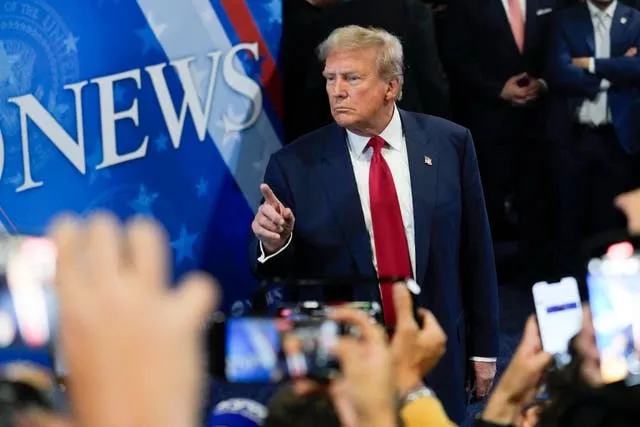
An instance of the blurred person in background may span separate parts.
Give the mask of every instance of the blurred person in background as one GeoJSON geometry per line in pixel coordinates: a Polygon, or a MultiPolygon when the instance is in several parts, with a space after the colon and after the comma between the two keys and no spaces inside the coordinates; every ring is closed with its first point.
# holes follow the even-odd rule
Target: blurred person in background
{"type": "Polygon", "coordinates": [[[307,133],[333,122],[325,89],[325,81],[322,76],[323,64],[316,56],[315,49],[334,29],[349,25],[381,28],[400,38],[405,54],[405,67],[403,71],[405,90],[399,102],[399,107],[410,111],[449,117],[449,94],[448,83],[439,58],[432,11],[418,0],[283,0],[283,31],[280,58],[284,79],[284,100],[285,112],[284,121],[286,142],[290,142],[307,133]]]}
{"type": "Polygon", "coordinates": [[[624,228],[624,216],[612,206],[615,196],[640,185],[640,91],[640,12],[614,0],[589,0],[559,12],[554,22],[550,53],[548,78],[552,99],[548,132],[553,149],[554,174],[558,193],[556,220],[556,256],[558,275],[579,275],[581,270],[580,250],[584,239],[602,232],[624,228]]]}
{"type": "Polygon", "coordinates": [[[512,240],[519,241],[519,280],[528,285],[543,278],[549,261],[545,247],[550,243],[546,237],[550,235],[548,212],[549,192],[547,154],[542,132],[547,116],[547,87],[542,77],[547,54],[547,41],[551,18],[556,8],[556,0],[450,0],[447,11],[448,17],[444,42],[446,46],[444,58],[454,97],[462,104],[456,107],[457,115],[454,119],[469,128],[474,138],[494,242],[512,240]]]}

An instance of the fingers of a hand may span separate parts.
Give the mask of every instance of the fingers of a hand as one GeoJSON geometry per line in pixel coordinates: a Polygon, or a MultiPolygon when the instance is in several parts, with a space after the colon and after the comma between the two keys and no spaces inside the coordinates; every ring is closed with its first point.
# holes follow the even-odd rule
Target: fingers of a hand
{"type": "Polygon", "coordinates": [[[476,395],[478,398],[482,398],[486,396],[488,393],[490,389],[492,384],[492,380],[490,379],[481,379],[477,381],[476,388],[476,395]]]}
{"type": "Polygon", "coordinates": [[[270,204],[264,203],[259,208],[259,212],[262,216],[279,226],[284,226],[285,221],[282,215],[270,204]]]}
{"type": "Polygon", "coordinates": [[[528,76],[528,74],[527,72],[523,72],[511,78],[512,81],[517,82],[519,80],[528,76]]]}
{"type": "Polygon", "coordinates": [[[140,218],[136,218],[129,223],[127,227],[127,236],[128,250],[130,257],[130,266],[137,273],[142,285],[154,289],[161,289],[166,285],[168,280],[169,262],[168,246],[166,234],[160,225],[153,220],[140,218]]]}
{"type": "Polygon", "coordinates": [[[358,346],[360,345],[356,339],[351,337],[343,337],[338,340],[336,344],[331,351],[336,357],[339,361],[342,367],[344,373],[344,368],[349,366],[350,358],[359,358],[358,346]]]}
{"type": "Polygon", "coordinates": [[[82,271],[83,266],[80,262],[80,254],[82,251],[82,245],[84,241],[81,235],[81,228],[78,222],[72,216],[63,216],[56,219],[50,227],[48,235],[56,247],[57,252],[56,271],[56,285],[61,293],[77,285],[84,287],[82,271]]]}
{"type": "Polygon", "coordinates": [[[180,304],[180,313],[191,322],[195,322],[199,327],[206,319],[219,305],[220,293],[218,284],[212,277],[205,273],[199,272],[194,272],[188,274],[181,282],[177,290],[178,303],[180,304]]]}
{"type": "Polygon", "coordinates": [[[285,226],[291,226],[295,220],[295,218],[291,209],[290,208],[286,208],[283,212],[282,216],[285,222],[285,226]]]}
{"type": "Polygon", "coordinates": [[[418,327],[413,315],[413,301],[408,289],[404,283],[397,283],[393,285],[393,299],[396,315],[396,329],[414,328],[418,327]]]}
{"type": "Polygon", "coordinates": [[[90,279],[111,286],[121,284],[118,275],[124,265],[124,244],[121,227],[119,222],[112,214],[100,212],[93,215],[88,221],[86,241],[87,239],[86,255],[88,263],[88,268],[93,277],[90,279]]]}
{"type": "Polygon", "coordinates": [[[258,216],[260,217],[256,218],[257,223],[261,228],[270,232],[278,234],[278,235],[284,231],[283,227],[275,223],[268,218],[264,216],[258,216]]]}
{"type": "Polygon", "coordinates": [[[252,231],[261,241],[265,239],[273,240],[277,240],[281,237],[279,233],[273,232],[268,230],[261,225],[259,218],[255,218],[252,224],[252,231]]]}
{"type": "Polygon", "coordinates": [[[265,200],[265,202],[274,207],[278,207],[281,204],[275,194],[269,186],[269,185],[265,184],[261,184],[260,186],[260,190],[265,200]]]}
{"type": "Polygon", "coordinates": [[[438,342],[442,345],[445,345],[447,341],[447,337],[444,331],[439,323],[431,311],[424,309],[420,309],[419,313],[422,319],[422,330],[424,334],[429,336],[430,341],[438,342]]]}
{"type": "Polygon", "coordinates": [[[550,353],[542,352],[535,355],[532,359],[532,363],[531,365],[536,375],[542,375],[545,369],[553,362],[553,357],[550,353]]]}
{"type": "Polygon", "coordinates": [[[330,313],[330,318],[336,321],[350,324],[359,328],[362,340],[373,340],[377,338],[376,330],[370,321],[368,317],[363,311],[351,308],[339,308],[330,313]]]}

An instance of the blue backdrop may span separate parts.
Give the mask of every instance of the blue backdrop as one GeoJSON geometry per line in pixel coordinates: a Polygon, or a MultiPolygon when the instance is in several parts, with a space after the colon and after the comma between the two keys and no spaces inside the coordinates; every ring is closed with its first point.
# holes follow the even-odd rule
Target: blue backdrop
{"type": "Polygon", "coordinates": [[[258,187],[270,154],[281,146],[281,78],[277,65],[282,19],[280,0],[6,0],[0,3],[0,228],[12,233],[43,233],[51,218],[63,211],[85,213],[98,209],[110,209],[123,219],[136,214],[153,216],[164,224],[170,236],[176,277],[193,268],[203,268],[213,273],[224,287],[224,309],[239,315],[247,310],[249,294],[255,283],[249,272],[245,252],[250,223],[260,198],[258,187]]]}

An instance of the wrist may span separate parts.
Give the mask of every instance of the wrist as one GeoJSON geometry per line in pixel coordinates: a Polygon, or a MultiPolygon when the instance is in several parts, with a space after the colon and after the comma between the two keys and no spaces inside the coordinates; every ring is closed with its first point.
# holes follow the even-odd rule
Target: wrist
{"type": "Polygon", "coordinates": [[[521,405],[514,400],[508,393],[505,393],[498,388],[491,396],[483,412],[481,417],[483,420],[498,424],[503,424],[507,425],[514,424],[517,420],[517,418],[520,413],[521,405]]]}
{"type": "Polygon", "coordinates": [[[396,384],[396,388],[398,395],[402,398],[408,394],[412,390],[424,385],[422,378],[417,374],[399,374],[397,378],[396,384]]]}

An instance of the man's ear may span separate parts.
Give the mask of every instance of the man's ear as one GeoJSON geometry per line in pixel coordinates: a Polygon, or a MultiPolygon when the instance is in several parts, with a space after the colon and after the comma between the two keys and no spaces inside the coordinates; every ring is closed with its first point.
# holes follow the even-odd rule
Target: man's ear
{"type": "Polygon", "coordinates": [[[392,101],[400,98],[401,94],[401,88],[399,79],[396,76],[388,81],[387,86],[387,90],[385,94],[385,99],[388,101],[392,101]]]}

